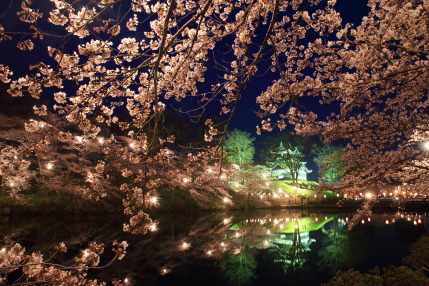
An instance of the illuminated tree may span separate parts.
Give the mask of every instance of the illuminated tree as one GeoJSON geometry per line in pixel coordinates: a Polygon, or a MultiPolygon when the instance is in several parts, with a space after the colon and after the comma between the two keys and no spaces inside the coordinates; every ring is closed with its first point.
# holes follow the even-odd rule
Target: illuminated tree
{"type": "Polygon", "coordinates": [[[251,137],[250,133],[242,131],[235,129],[226,135],[224,145],[224,150],[228,153],[226,158],[229,162],[233,163],[237,163],[240,167],[244,168],[244,165],[253,163],[253,158],[255,151],[253,144],[255,138],[251,137]]]}
{"type": "Polygon", "coordinates": [[[322,178],[330,182],[339,182],[343,176],[341,172],[346,165],[347,164],[341,161],[341,155],[343,152],[341,147],[336,147],[330,144],[325,143],[321,145],[315,145],[312,151],[315,155],[314,160],[322,169],[321,170],[322,178]]]}

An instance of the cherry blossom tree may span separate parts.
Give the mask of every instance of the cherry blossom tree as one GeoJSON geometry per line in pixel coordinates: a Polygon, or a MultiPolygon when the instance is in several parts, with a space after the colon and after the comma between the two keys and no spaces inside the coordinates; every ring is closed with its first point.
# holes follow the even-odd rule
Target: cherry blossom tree
{"type": "Polygon", "coordinates": [[[427,141],[428,105],[428,37],[427,33],[428,5],[427,1],[368,1],[370,11],[357,26],[343,22],[334,12],[329,15],[311,14],[303,11],[303,21],[308,25],[326,32],[333,32],[327,37],[318,37],[302,46],[302,50],[286,46],[288,57],[283,61],[275,59],[283,71],[282,76],[258,98],[263,114],[278,113],[281,118],[274,124],[266,118],[263,122],[264,129],[271,129],[275,124],[282,130],[287,123],[293,124],[299,134],[310,135],[319,135],[327,142],[341,140],[349,143],[340,159],[348,163],[344,171],[345,175],[340,187],[352,191],[364,188],[372,189],[394,182],[401,182],[417,190],[423,191],[422,184],[427,181],[427,152],[422,145],[427,141]],[[299,101],[306,97],[316,98],[322,106],[339,105],[339,110],[324,118],[317,117],[316,110],[303,109],[299,101]],[[276,110],[285,106],[282,112],[276,110]]]}
{"type": "MultiPolygon", "coordinates": [[[[164,159],[166,150],[174,141],[174,136],[161,131],[166,124],[163,114],[166,109],[174,109],[187,114],[193,119],[199,119],[203,111],[220,113],[222,120],[206,119],[205,140],[219,147],[247,85],[254,76],[270,73],[277,77],[257,99],[263,119],[258,130],[271,130],[276,126],[283,130],[292,125],[297,133],[309,136],[320,135],[325,142],[343,140],[349,142],[341,159],[348,162],[340,188],[351,191],[391,182],[399,182],[424,189],[427,181],[426,151],[420,146],[427,138],[427,68],[428,44],[427,33],[428,1],[372,0],[368,2],[370,12],[355,26],[344,21],[336,9],[334,0],[254,1],[183,0],[157,1],[134,0],[129,2],[111,0],[69,2],[61,0],[51,0],[49,5],[23,0],[18,7],[14,1],[3,19],[19,19],[19,25],[0,23],[0,42],[7,50],[16,46],[22,54],[37,53],[26,71],[9,61],[0,64],[0,80],[9,86],[8,92],[15,97],[24,96],[47,100],[33,106],[39,123],[50,123],[35,143],[40,143],[46,138],[62,138],[66,141],[81,144],[76,136],[95,142],[104,128],[118,128],[121,134],[108,140],[103,146],[104,155],[112,151],[130,164],[120,164],[120,173],[126,178],[120,189],[124,194],[125,213],[143,218],[147,194],[153,199],[157,188],[170,183],[160,170],[159,162],[173,163],[164,159]],[[324,118],[317,118],[317,113],[301,101],[308,97],[323,105],[339,105],[339,110],[324,118]],[[63,121],[79,128],[79,135],[63,128],[63,121]],[[49,112],[54,112],[59,118],[54,122],[45,121],[49,112]]],[[[25,169],[28,150],[17,145],[1,149],[5,158],[14,158],[4,163],[16,170],[25,169]]],[[[100,160],[96,167],[100,172],[93,172],[93,167],[85,167],[88,183],[96,189],[101,189],[108,160],[100,160]]],[[[214,158],[220,159],[219,148],[214,148],[210,159],[199,150],[191,150],[188,162],[195,162],[194,156],[199,156],[208,163],[214,158]]],[[[195,168],[185,169],[190,177],[195,168]]],[[[177,187],[184,182],[174,181],[177,187]]],[[[219,174],[225,172],[219,167],[219,174]]]]}

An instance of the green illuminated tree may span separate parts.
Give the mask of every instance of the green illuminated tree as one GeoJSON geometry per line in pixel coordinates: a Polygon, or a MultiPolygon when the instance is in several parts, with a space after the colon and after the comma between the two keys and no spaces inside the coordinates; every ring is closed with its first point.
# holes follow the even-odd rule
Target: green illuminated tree
{"type": "Polygon", "coordinates": [[[347,165],[341,161],[340,157],[343,152],[343,148],[326,143],[319,145],[314,145],[312,151],[315,155],[314,160],[321,168],[321,177],[326,180],[330,182],[339,182],[343,176],[341,170],[347,165]]]}
{"type": "Polygon", "coordinates": [[[253,144],[255,138],[250,136],[250,133],[235,129],[227,134],[225,140],[224,145],[224,149],[228,154],[226,158],[229,162],[238,164],[241,167],[245,165],[253,163],[253,158],[255,151],[253,144]]]}

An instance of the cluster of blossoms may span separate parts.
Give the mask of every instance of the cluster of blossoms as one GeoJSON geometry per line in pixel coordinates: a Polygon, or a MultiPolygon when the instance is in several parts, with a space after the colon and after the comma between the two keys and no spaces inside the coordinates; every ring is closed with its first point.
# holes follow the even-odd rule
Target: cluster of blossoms
{"type": "MultiPolygon", "coordinates": [[[[44,259],[40,252],[35,252],[28,254],[25,249],[20,244],[16,244],[9,248],[2,248],[0,251],[0,283],[7,283],[10,285],[23,285],[23,283],[27,285],[49,283],[55,285],[88,285],[101,286],[106,285],[106,283],[87,278],[87,271],[91,269],[99,269],[107,266],[117,259],[122,259],[125,254],[128,244],[124,241],[120,243],[115,241],[113,250],[116,254],[114,258],[104,266],[100,266],[100,256],[104,251],[104,246],[94,242],[90,243],[89,247],[81,251],[80,255],[74,258],[74,264],[69,266],[53,263],[52,260],[58,253],[64,253],[68,251],[63,242],[56,246],[54,254],[48,259],[44,259]],[[17,270],[22,271],[22,275],[16,280],[8,280],[11,279],[17,279],[7,276],[12,272],[17,270]]],[[[121,285],[120,280],[114,280],[115,285],[121,285]]]]}

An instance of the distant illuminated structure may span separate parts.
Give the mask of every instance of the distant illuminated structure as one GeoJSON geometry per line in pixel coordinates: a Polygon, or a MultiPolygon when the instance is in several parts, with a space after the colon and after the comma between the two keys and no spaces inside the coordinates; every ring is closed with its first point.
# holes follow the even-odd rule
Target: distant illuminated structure
{"type": "MultiPolygon", "coordinates": [[[[295,158],[296,162],[294,165],[300,165],[298,172],[297,179],[300,180],[307,180],[307,174],[313,172],[305,166],[305,162],[300,162],[300,158],[301,156],[299,150],[287,149],[281,141],[279,148],[275,153],[279,155],[288,157],[295,158]]],[[[289,169],[280,168],[276,168],[276,166],[279,166],[278,161],[272,162],[272,167],[269,173],[273,179],[289,180],[292,179],[291,172],[289,169]]]]}

